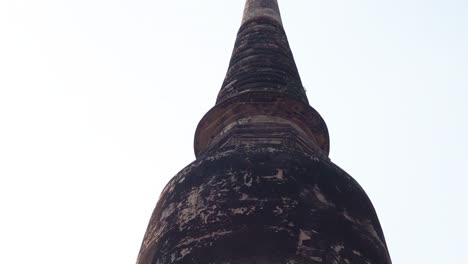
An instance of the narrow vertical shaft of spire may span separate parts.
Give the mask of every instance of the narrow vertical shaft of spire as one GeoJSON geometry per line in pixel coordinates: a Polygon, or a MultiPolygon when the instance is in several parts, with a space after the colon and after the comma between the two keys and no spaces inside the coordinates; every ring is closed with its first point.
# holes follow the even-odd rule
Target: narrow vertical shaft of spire
{"type": "Polygon", "coordinates": [[[217,100],[218,103],[245,93],[252,92],[259,92],[280,93],[307,103],[308,101],[303,87],[300,78],[282,23],[277,0],[246,0],[242,24],[238,33],[228,70],[217,100]]]}
{"type": "Polygon", "coordinates": [[[247,0],[245,6],[244,13],[242,21],[242,24],[249,20],[253,19],[257,17],[268,17],[275,20],[281,24],[282,24],[280,13],[278,5],[277,0],[247,0]]]}

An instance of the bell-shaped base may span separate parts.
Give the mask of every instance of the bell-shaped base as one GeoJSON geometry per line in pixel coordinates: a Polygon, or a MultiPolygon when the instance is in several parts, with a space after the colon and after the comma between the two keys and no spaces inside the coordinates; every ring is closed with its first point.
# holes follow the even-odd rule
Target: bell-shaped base
{"type": "Polygon", "coordinates": [[[387,264],[391,263],[382,231],[373,206],[365,193],[355,180],[331,162],[314,156],[278,145],[256,145],[252,147],[246,145],[221,150],[201,157],[176,175],[165,188],[150,221],[140,253],[138,264],[163,264],[176,263],[196,264],[221,263],[240,264],[261,263],[296,264],[316,263],[387,264]]]}

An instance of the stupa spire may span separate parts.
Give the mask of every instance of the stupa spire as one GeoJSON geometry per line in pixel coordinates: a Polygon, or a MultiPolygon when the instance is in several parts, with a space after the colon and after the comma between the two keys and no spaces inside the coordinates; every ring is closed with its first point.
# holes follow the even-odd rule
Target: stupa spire
{"type": "MultiPolygon", "coordinates": [[[[305,147],[312,150],[320,155],[327,157],[329,152],[329,144],[328,131],[325,123],[318,113],[310,106],[297,69],[282,23],[277,0],[246,0],[241,26],[238,32],[226,76],[218,95],[216,104],[203,118],[198,125],[195,135],[194,149],[197,157],[210,151],[215,151],[224,146],[246,142],[246,134],[238,130],[239,126],[235,122],[243,122],[246,117],[251,128],[255,127],[255,133],[268,127],[276,131],[279,126],[291,126],[305,147]]],[[[278,132],[267,131],[264,138],[270,138],[269,134],[278,132]]]]}
{"type": "Polygon", "coordinates": [[[238,33],[227,73],[217,100],[218,103],[227,99],[246,92],[259,91],[281,93],[305,102],[308,102],[285,32],[283,28],[277,0],[247,0],[246,2],[241,26],[238,33]]]}
{"type": "Polygon", "coordinates": [[[268,17],[282,24],[281,17],[279,9],[277,0],[247,0],[245,5],[244,12],[242,20],[242,24],[249,20],[254,19],[260,17],[268,17]]]}

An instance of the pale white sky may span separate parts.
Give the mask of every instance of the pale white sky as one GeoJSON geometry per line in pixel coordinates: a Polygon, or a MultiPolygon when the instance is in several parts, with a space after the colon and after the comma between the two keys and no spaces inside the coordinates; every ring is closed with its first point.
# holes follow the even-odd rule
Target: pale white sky
{"type": "MultiPolygon", "coordinates": [[[[192,146],[195,127],[201,118],[213,105],[224,76],[240,22],[244,1],[210,0],[195,1],[97,0],[66,1],[0,0],[0,264],[41,263],[53,264],[134,263],[147,223],[161,190],[171,177],[194,159],[192,146]]],[[[355,178],[364,188],[376,207],[394,264],[416,264],[461,263],[468,258],[468,196],[465,190],[468,183],[468,105],[468,2],[463,0],[402,0],[384,1],[314,0],[280,1],[283,20],[309,100],[327,122],[331,139],[331,159],[355,178]]]]}

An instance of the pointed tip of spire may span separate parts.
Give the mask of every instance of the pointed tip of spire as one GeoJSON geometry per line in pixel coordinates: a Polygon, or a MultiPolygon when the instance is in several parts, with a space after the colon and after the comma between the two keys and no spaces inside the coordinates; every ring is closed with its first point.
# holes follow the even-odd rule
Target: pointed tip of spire
{"type": "Polygon", "coordinates": [[[281,16],[280,13],[277,0],[246,0],[246,2],[242,22],[242,24],[257,17],[268,17],[273,19],[282,24],[281,16]]]}

